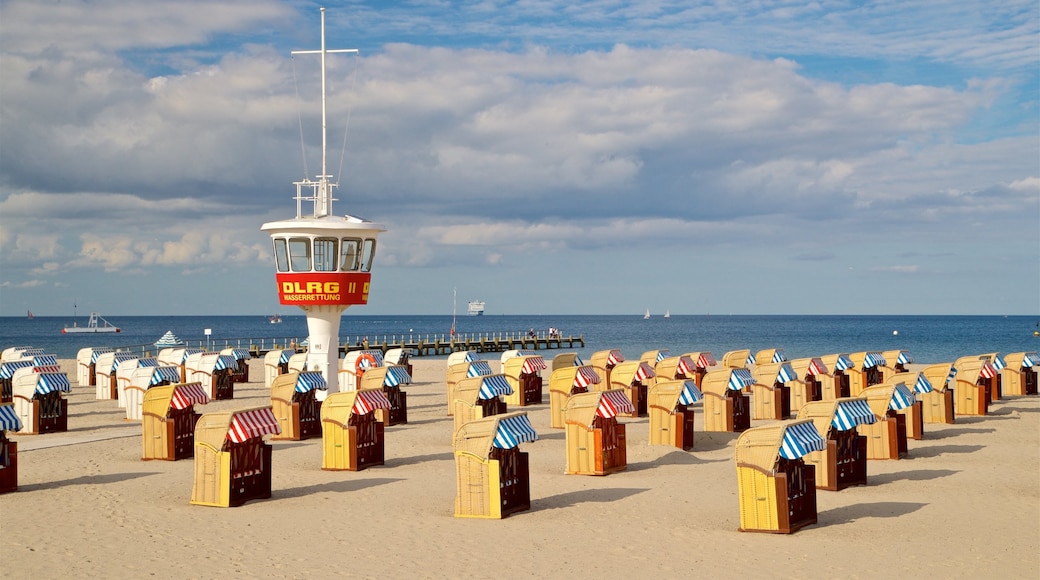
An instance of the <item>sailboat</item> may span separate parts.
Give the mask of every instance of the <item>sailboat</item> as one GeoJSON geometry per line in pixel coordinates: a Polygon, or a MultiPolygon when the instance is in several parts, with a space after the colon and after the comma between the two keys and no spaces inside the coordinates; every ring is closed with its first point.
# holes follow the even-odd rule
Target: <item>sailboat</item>
{"type": "Polygon", "coordinates": [[[649,309],[647,308],[643,318],[646,319],[650,319],[651,316],[650,313],[649,309]]]}
{"type": "Polygon", "coordinates": [[[663,317],[666,318],[670,318],[670,311],[668,310],[666,310],[666,312],[663,317]]]}

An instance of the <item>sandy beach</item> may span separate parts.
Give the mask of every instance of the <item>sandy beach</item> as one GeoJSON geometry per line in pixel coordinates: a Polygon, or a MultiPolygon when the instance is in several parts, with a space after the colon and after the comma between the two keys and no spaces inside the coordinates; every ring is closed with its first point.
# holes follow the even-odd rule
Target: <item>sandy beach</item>
{"type": "MultiPolygon", "coordinates": [[[[61,361],[73,384],[69,399],[69,432],[60,434],[11,436],[19,443],[19,491],[0,496],[0,574],[5,578],[109,577],[211,578],[222,577],[575,577],[737,577],[860,578],[902,576],[1036,578],[1040,575],[1040,396],[1006,398],[992,405],[987,417],[959,417],[954,425],[925,424],[925,440],[909,442],[909,457],[896,461],[870,461],[867,486],[817,493],[819,522],[790,535],[740,533],[733,433],[703,433],[699,413],[694,451],[648,445],[648,418],[627,419],[628,470],[603,477],[565,475],[564,432],[550,428],[547,403],[525,408],[540,440],[521,445],[530,455],[532,509],[498,521],[454,518],[455,470],[451,444],[452,419],[447,414],[444,359],[413,359],[415,381],[407,387],[409,424],[386,429],[385,465],[358,472],[321,471],[321,439],[273,443],[273,497],[232,509],[189,505],[194,462],[141,461],[141,424],[127,422],[114,400],[94,400],[94,387],[76,385],[75,361],[61,361]]],[[[268,405],[261,360],[252,360],[250,383],[235,385],[235,399],[198,407],[203,412],[268,405]]]]}

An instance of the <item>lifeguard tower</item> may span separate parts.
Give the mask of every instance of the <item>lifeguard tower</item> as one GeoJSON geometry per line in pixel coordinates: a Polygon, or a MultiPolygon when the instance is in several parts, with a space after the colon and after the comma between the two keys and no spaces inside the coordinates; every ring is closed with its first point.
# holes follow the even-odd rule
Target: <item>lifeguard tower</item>
{"type": "Polygon", "coordinates": [[[332,181],[327,165],[326,104],[326,56],[331,53],[357,53],[356,49],[327,49],[325,39],[325,9],[321,7],[321,47],[317,50],[292,51],[291,55],[320,54],[321,74],[322,161],[321,173],[314,181],[308,177],[296,182],[296,218],[264,223],[260,229],[269,233],[272,239],[275,258],[277,288],[281,305],[299,306],[307,316],[308,332],[308,370],[321,373],[325,377],[328,394],[339,392],[339,334],[341,315],[350,305],[362,305],[368,302],[372,268],[378,234],[386,230],[384,226],[353,216],[335,216],[332,211],[333,191],[340,183],[332,181]],[[312,210],[308,215],[304,211],[305,202],[310,204],[312,210]]]}

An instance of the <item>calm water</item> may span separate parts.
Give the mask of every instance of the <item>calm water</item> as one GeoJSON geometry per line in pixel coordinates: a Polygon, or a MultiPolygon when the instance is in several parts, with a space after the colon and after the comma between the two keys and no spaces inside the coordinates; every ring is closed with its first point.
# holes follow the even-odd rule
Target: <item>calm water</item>
{"type": "MultiPolygon", "coordinates": [[[[460,333],[500,334],[525,332],[532,328],[543,333],[550,325],[560,329],[563,335],[585,335],[586,349],[576,349],[584,359],[597,350],[617,348],[630,360],[651,349],[666,349],[675,354],[691,351],[711,351],[718,358],[727,351],[747,348],[753,352],[768,348],[782,348],[790,358],[865,351],[901,349],[909,351],[917,363],[948,362],[960,356],[992,352],[1004,353],[1040,350],[1040,338],[1034,338],[1038,318],[1026,316],[808,316],[702,315],[655,317],[645,321],[641,316],[458,316],[455,329],[460,333]]],[[[307,334],[305,316],[284,316],[282,324],[270,324],[265,316],[110,317],[108,321],[122,328],[122,333],[62,335],[60,330],[72,321],[67,317],[0,318],[0,349],[12,346],[35,346],[61,358],[74,358],[79,349],[88,346],[149,346],[168,330],[194,346],[207,341],[204,330],[209,328],[212,346],[248,346],[251,342],[303,340],[307,334]]],[[[452,316],[343,316],[340,340],[354,343],[365,337],[408,336],[428,338],[449,334],[452,316]]]]}

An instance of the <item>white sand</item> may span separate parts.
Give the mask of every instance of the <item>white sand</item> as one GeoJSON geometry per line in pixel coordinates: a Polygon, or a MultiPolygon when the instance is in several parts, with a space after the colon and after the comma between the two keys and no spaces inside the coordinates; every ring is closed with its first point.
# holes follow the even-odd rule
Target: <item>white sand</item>
{"type": "MultiPolygon", "coordinates": [[[[140,423],[128,423],[114,401],[95,401],[93,387],[73,386],[68,434],[19,435],[20,490],[0,496],[0,575],[5,578],[132,577],[206,578],[239,576],[264,577],[574,577],[802,577],[835,578],[896,576],[1038,578],[1040,567],[1040,397],[1008,398],[992,405],[989,417],[959,417],[955,425],[925,425],[925,441],[909,441],[909,459],[868,463],[869,485],[836,492],[818,491],[819,523],[788,536],[736,532],[739,520],[733,445],[737,435],[704,433],[698,416],[695,450],[688,452],[647,444],[647,419],[622,419],[628,426],[628,470],[605,477],[565,475],[564,431],[549,428],[548,404],[526,408],[541,440],[521,446],[530,453],[532,509],[501,520],[454,519],[455,474],[442,359],[413,359],[416,381],[408,387],[409,423],[386,430],[386,465],[359,472],[322,472],[320,439],[273,443],[273,498],[232,508],[190,506],[193,461],[141,461],[140,423]]],[[[270,399],[262,383],[262,361],[253,360],[252,383],[235,385],[236,398],[197,408],[202,412],[262,405],[270,399]]],[[[61,361],[74,381],[75,361],[61,361]]]]}

